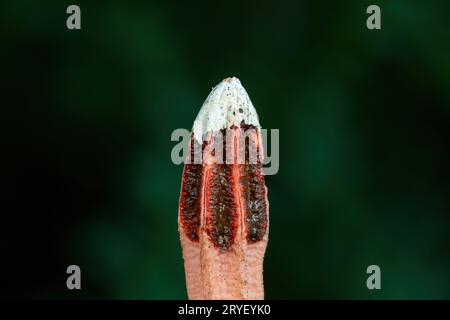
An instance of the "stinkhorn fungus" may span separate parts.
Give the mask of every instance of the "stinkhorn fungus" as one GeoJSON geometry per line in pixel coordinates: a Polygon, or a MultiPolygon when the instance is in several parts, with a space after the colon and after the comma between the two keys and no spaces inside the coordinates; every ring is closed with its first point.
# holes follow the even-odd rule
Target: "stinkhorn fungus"
{"type": "Polygon", "coordinates": [[[264,299],[263,274],[263,260],[268,240],[269,207],[262,165],[264,153],[258,116],[250,98],[238,79],[233,77],[225,79],[213,89],[201,108],[192,128],[189,149],[183,173],[179,206],[178,224],[183,254],[188,298],[193,299],[264,299]]]}

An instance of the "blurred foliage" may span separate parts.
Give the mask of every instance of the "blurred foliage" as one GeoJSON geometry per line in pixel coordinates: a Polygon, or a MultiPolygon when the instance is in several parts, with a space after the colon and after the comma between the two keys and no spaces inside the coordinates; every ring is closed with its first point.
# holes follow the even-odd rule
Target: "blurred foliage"
{"type": "Polygon", "coordinates": [[[270,239],[265,262],[266,298],[360,298],[367,299],[450,298],[449,212],[450,72],[449,1],[379,0],[382,12],[382,31],[369,31],[365,28],[367,1],[320,2],[316,1],[206,1],[175,3],[168,1],[76,1],[82,12],[82,30],[69,32],[66,27],[66,7],[73,2],[17,0],[0,3],[0,51],[2,80],[2,151],[4,195],[0,240],[3,297],[30,298],[81,298],[170,299],[186,298],[181,250],[177,230],[177,213],[182,167],[170,163],[171,133],[176,128],[189,128],[211,88],[227,76],[238,76],[254,101],[264,128],[280,128],[280,172],[267,178],[271,211],[270,239]],[[66,266],[77,263],[82,269],[82,291],[66,290],[66,266]],[[366,268],[375,263],[382,269],[382,291],[369,291],[366,287],[366,268]]]}

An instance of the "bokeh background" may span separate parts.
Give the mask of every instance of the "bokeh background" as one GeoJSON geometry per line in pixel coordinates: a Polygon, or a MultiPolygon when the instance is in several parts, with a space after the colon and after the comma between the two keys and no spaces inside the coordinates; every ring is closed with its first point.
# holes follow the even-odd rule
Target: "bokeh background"
{"type": "Polygon", "coordinates": [[[2,204],[0,230],[0,252],[1,296],[5,298],[49,298],[186,299],[181,251],[177,229],[177,214],[182,167],[171,163],[171,132],[177,128],[189,128],[211,88],[227,76],[239,77],[256,107],[263,127],[280,129],[280,169],[278,175],[266,177],[271,209],[270,239],[265,262],[266,297],[272,299],[303,299],[316,298],[373,299],[450,298],[450,166],[450,42],[449,1],[394,0],[390,1],[191,1],[183,4],[169,1],[15,1],[0,2],[0,45],[2,126],[2,204]],[[72,263],[82,267],[82,291],[66,290],[66,267],[72,263]],[[366,7],[377,3],[382,9],[382,31],[369,31],[366,27],[366,7]],[[66,6],[75,3],[81,7],[82,30],[70,32],[66,27],[66,6]],[[368,291],[366,268],[373,263],[382,267],[382,290],[368,291]]]}

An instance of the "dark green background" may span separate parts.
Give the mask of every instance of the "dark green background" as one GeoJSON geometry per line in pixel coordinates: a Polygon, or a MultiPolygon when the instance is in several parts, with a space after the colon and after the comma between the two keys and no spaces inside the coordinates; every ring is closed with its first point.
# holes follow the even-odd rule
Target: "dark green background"
{"type": "Polygon", "coordinates": [[[2,199],[0,243],[1,296],[19,298],[102,298],[173,299],[186,298],[181,250],[177,230],[177,214],[182,166],[172,165],[170,133],[177,128],[190,129],[197,112],[213,86],[229,75],[239,77],[257,109],[263,128],[280,128],[280,169],[277,175],[267,177],[271,212],[270,240],[265,261],[266,298],[401,298],[450,298],[450,182],[450,52],[450,1],[247,1],[189,1],[184,4],[165,1],[76,1],[82,12],[82,30],[70,32],[66,27],[66,8],[72,1],[2,1],[0,8],[0,42],[2,127],[2,199]],[[382,31],[369,31],[366,27],[366,7],[372,3],[382,6],[382,31]],[[382,267],[382,291],[369,291],[366,287],[366,268],[373,263],[382,267]],[[82,291],[66,290],[66,266],[76,264],[82,268],[82,291]]]}

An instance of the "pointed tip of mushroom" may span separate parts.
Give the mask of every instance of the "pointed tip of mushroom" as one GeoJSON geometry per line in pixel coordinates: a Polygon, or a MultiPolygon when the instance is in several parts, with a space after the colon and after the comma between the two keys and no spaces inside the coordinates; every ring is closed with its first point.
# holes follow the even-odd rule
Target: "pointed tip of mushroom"
{"type": "Polygon", "coordinates": [[[196,140],[202,144],[202,138],[204,134],[210,131],[217,131],[235,126],[240,127],[242,122],[248,125],[252,125],[260,129],[258,116],[254,107],[246,91],[243,87],[239,79],[235,77],[227,77],[212,90],[199,112],[194,122],[193,133],[196,140]]]}

